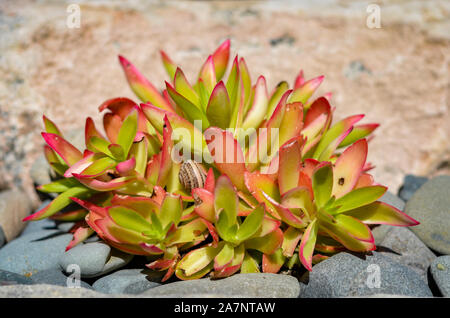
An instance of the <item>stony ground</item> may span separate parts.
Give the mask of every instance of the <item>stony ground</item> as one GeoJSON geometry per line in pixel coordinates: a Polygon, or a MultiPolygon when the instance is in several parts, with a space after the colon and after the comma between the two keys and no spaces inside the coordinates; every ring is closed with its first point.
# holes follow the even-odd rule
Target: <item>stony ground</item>
{"type": "Polygon", "coordinates": [[[450,151],[449,110],[450,3],[446,1],[381,1],[381,29],[371,29],[366,26],[366,1],[282,1],[239,1],[109,1],[81,1],[81,29],[70,29],[66,27],[67,5],[73,1],[48,1],[7,0],[0,3],[0,188],[23,186],[29,195],[36,199],[29,173],[30,166],[39,155],[43,143],[39,134],[42,129],[41,117],[44,113],[58,123],[65,132],[83,127],[86,115],[100,121],[97,108],[104,100],[118,96],[134,97],[128,87],[117,60],[118,53],[125,55],[143,71],[153,83],[161,87],[166,76],[160,62],[158,50],[164,48],[183,68],[191,79],[207,56],[224,38],[232,38],[232,52],[245,57],[255,79],[260,73],[266,76],[271,88],[283,79],[292,81],[301,67],[308,78],[323,74],[327,77],[319,92],[333,92],[332,104],[337,107],[337,118],[359,113],[366,113],[365,122],[381,122],[377,137],[371,143],[369,158],[377,167],[374,172],[377,181],[387,185],[395,194],[406,172],[426,176],[448,171],[450,151]]]}

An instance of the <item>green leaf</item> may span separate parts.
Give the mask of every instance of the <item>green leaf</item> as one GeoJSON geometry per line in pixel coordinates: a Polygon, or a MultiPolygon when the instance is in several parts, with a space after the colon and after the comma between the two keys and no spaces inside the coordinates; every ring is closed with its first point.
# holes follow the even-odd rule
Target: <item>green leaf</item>
{"type": "Polygon", "coordinates": [[[95,161],[85,169],[82,171],[81,175],[86,176],[97,176],[100,174],[104,173],[107,169],[111,168],[116,165],[116,161],[115,160],[110,158],[111,157],[104,157],[95,161]]]}
{"type": "Polygon", "coordinates": [[[60,179],[55,181],[48,184],[42,185],[38,187],[39,192],[50,193],[60,193],[68,190],[78,184],[79,186],[79,182],[72,178],[63,178],[65,179],[60,179]]]}
{"type": "Polygon", "coordinates": [[[318,230],[318,223],[316,218],[308,226],[303,235],[299,248],[299,257],[302,264],[310,271],[312,270],[312,257],[314,249],[316,242],[318,230]]]}
{"type": "Polygon", "coordinates": [[[331,163],[327,162],[316,167],[312,177],[312,185],[314,194],[314,198],[317,206],[320,208],[326,204],[330,198],[332,190],[333,184],[333,174],[332,167],[331,163]]]}
{"type": "Polygon", "coordinates": [[[240,273],[259,273],[260,271],[258,263],[255,258],[254,258],[247,252],[246,251],[243,262],[240,269],[240,273]]]}
{"type": "Polygon", "coordinates": [[[162,225],[162,227],[166,227],[171,221],[177,226],[180,220],[182,213],[182,202],[180,197],[176,195],[171,194],[167,194],[162,203],[161,208],[159,215],[158,215],[162,225]]]}
{"type": "Polygon", "coordinates": [[[214,196],[214,203],[215,211],[220,211],[222,208],[224,213],[227,215],[227,223],[229,226],[233,225],[236,221],[237,212],[238,208],[238,197],[234,190],[233,185],[230,180],[226,175],[222,175],[217,179],[214,196]]]}
{"type": "Polygon", "coordinates": [[[152,224],[151,224],[144,218],[140,214],[133,210],[123,207],[112,207],[108,209],[108,213],[116,224],[127,229],[135,231],[141,233],[145,231],[149,231],[152,232],[153,230],[152,224]]]}
{"type": "Polygon", "coordinates": [[[143,138],[141,141],[133,143],[133,144],[130,150],[130,154],[134,157],[136,161],[136,165],[135,169],[141,176],[145,176],[146,169],[147,167],[148,151],[147,147],[148,143],[147,142],[147,138],[143,138]]]}
{"type": "Polygon", "coordinates": [[[200,106],[200,101],[199,97],[195,91],[189,83],[184,74],[180,68],[177,68],[176,72],[174,76],[174,85],[177,92],[181,95],[187,99],[192,103],[197,106],[200,106]]]}
{"type": "Polygon", "coordinates": [[[234,256],[234,246],[226,242],[222,249],[217,255],[214,260],[215,264],[214,266],[216,271],[221,269],[232,261],[234,256]]]}
{"type": "Polygon", "coordinates": [[[123,149],[122,146],[121,146],[117,144],[110,144],[108,147],[108,148],[112,155],[114,160],[115,159],[121,161],[127,160],[123,149]]]}
{"type": "Polygon", "coordinates": [[[260,204],[245,218],[244,222],[240,225],[238,230],[236,234],[236,239],[240,242],[242,242],[253,236],[259,229],[261,227],[264,216],[265,211],[264,210],[264,205],[260,204]]]}
{"type": "Polygon", "coordinates": [[[231,112],[231,106],[230,99],[227,92],[226,87],[221,80],[216,86],[213,91],[209,100],[208,105],[206,109],[206,115],[209,121],[212,126],[216,126],[222,129],[228,128],[230,122],[231,112]]]}
{"type": "Polygon", "coordinates": [[[207,273],[213,266],[213,261],[216,256],[220,251],[222,247],[220,243],[218,247],[209,246],[203,247],[190,252],[183,257],[180,261],[177,266],[177,277],[181,274],[183,278],[192,279],[199,278],[207,273]],[[197,275],[201,272],[201,276],[197,275]],[[207,269],[207,272],[203,271],[207,269]]]}
{"type": "Polygon", "coordinates": [[[25,218],[24,221],[31,220],[39,220],[51,216],[67,206],[74,201],[69,198],[76,197],[82,199],[87,198],[93,191],[83,186],[74,186],[62,193],[51,202],[47,206],[33,214],[25,218]]]}
{"type": "Polygon", "coordinates": [[[383,186],[369,186],[356,189],[350,192],[338,199],[334,202],[333,206],[339,207],[336,213],[340,213],[373,203],[383,195],[387,190],[387,188],[383,186]]]}
{"type": "Polygon", "coordinates": [[[137,111],[133,110],[125,119],[123,122],[118,134],[117,142],[122,148],[124,152],[124,158],[127,158],[130,148],[136,135],[137,129],[137,111]]]}
{"type": "Polygon", "coordinates": [[[192,123],[196,120],[202,120],[202,129],[204,130],[209,127],[209,122],[202,110],[201,110],[195,105],[186,98],[177,92],[170,84],[166,82],[167,91],[170,96],[173,100],[180,108],[185,114],[187,119],[192,123]]]}
{"type": "Polygon", "coordinates": [[[283,81],[278,84],[270,98],[269,101],[268,105],[267,118],[270,118],[275,109],[284,93],[289,89],[289,84],[285,81],[283,81]]]}
{"type": "Polygon", "coordinates": [[[96,136],[92,136],[90,140],[90,144],[96,149],[101,152],[114,159],[115,159],[115,157],[108,147],[110,146],[110,143],[106,140],[102,138],[96,136]]]}

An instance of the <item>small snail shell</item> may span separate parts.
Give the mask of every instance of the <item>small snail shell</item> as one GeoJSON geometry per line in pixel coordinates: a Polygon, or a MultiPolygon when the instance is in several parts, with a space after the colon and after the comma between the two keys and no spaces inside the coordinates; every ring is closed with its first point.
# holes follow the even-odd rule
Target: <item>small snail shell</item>
{"type": "Polygon", "coordinates": [[[191,190],[195,188],[203,188],[206,178],[206,174],[202,165],[192,160],[188,160],[183,162],[180,169],[179,174],[179,181],[190,194],[191,190]]]}

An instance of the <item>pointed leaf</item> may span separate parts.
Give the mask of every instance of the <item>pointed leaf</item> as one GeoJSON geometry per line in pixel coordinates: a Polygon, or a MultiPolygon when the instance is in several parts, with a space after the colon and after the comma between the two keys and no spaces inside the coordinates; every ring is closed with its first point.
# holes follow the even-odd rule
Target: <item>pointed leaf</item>
{"type": "Polygon", "coordinates": [[[346,213],[343,214],[347,215],[352,216],[358,219],[367,224],[385,224],[397,226],[411,226],[418,225],[419,222],[394,207],[382,202],[377,201],[365,206],[344,212],[346,213]]]}
{"type": "Polygon", "coordinates": [[[333,184],[333,172],[331,163],[325,162],[320,164],[316,167],[312,177],[312,184],[314,195],[314,197],[316,204],[319,208],[324,206],[330,198],[331,196],[333,184]]]}
{"type": "Polygon", "coordinates": [[[82,153],[70,143],[60,136],[52,133],[42,133],[42,135],[47,144],[57,153],[61,156],[62,159],[70,166],[74,164],[78,161],[83,157],[82,153]]]}
{"type": "Polygon", "coordinates": [[[167,103],[163,97],[159,92],[128,60],[123,57],[119,55],[119,60],[123,69],[128,82],[131,88],[136,95],[140,99],[144,102],[149,102],[156,106],[168,111],[171,111],[171,106],[167,103]]]}
{"type": "Polygon", "coordinates": [[[387,190],[387,188],[383,186],[368,186],[370,187],[365,187],[353,190],[335,201],[332,206],[339,207],[336,213],[340,213],[370,204],[380,198],[387,190]]]}
{"type": "Polygon", "coordinates": [[[230,122],[231,110],[231,105],[229,97],[225,86],[221,80],[216,86],[212,92],[208,104],[206,111],[206,115],[208,118],[209,122],[212,126],[216,126],[222,129],[228,128],[230,122]]]}
{"type": "Polygon", "coordinates": [[[312,257],[317,237],[318,229],[318,223],[316,219],[310,223],[304,233],[302,237],[301,242],[299,248],[299,257],[301,262],[307,270],[312,271],[312,257]]]}

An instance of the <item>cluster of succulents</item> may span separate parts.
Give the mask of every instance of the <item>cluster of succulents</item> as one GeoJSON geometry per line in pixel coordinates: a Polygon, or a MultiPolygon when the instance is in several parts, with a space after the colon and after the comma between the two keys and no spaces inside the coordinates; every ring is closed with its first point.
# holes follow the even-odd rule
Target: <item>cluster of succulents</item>
{"type": "Polygon", "coordinates": [[[170,79],[161,93],[126,58],[118,57],[132,90],[143,103],[138,104],[127,98],[115,98],[102,103],[104,134],[96,128],[92,119],[87,117],[85,129],[86,149],[82,152],[69,143],[55,124],[44,116],[45,131],[42,135],[46,142],[44,150],[47,161],[59,177],[52,183],[38,187],[42,192],[60,193],[49,205],[24,220],[38,220],[49,217],[61,221],[77,221],[72,229],[73,237],[67,250],[81,243],[94,233],[113,247],[128,253],[148,256],[150,269],[165,271],[164,281],[174,274],[181,279],[197,279],[210,273],[213,277],[226,277],[235,273],[276,272],[299,265],[311,271],[313,265],[342,250],[365,252],[376,249],[371,229],[375,223],[410,227],[418,222],[390,205],[377,201],[388,189],[376,183],[369,173],[373,166],[366,161],[369,140],[377,124],[357,124],[364,115],[353,115],[332,124],[334,109],[330,105],[331,94],[312,99],[324,76],[306,80],[300,71],[291,90],[287,82],[280,82],[269,95],[265,79],[262,75],[253,83],[244,59],[236,56],[226,81],[222,79],[226,72],[230,53],[230,43],[227,39],[203,64],[195,84],[191,85],[181,69],[162,51],[161,56],[170,79]]]}

